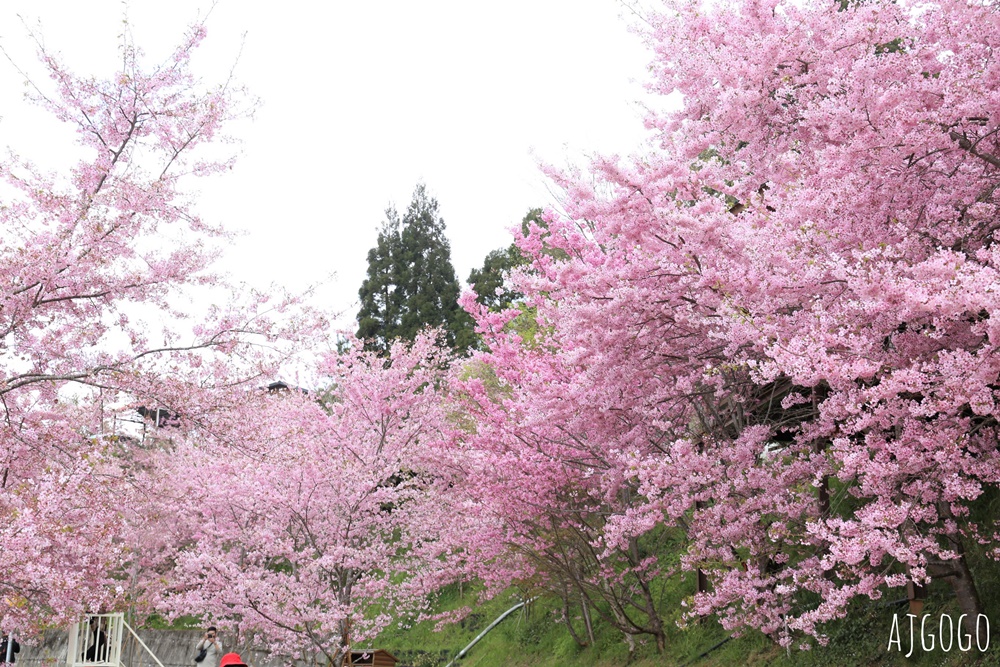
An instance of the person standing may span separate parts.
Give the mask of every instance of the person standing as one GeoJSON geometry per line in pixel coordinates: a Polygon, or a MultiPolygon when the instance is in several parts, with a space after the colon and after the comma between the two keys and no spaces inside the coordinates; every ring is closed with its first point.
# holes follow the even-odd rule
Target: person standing
{"type": "Polygon", "coordinates": [[[195,648],[198,654],[205,650],[205,655],[202,661],[195,661],[202,667],[218,667],[223,651],[221,643],[218,637],[218,632],[216,627],[210,626],[205,633],[202,639],[195,648]]]}
{"type": "Polygon", "coordinates": [[[106,630],[108,621],[106,617],[94,615],[89,618],[89,628],[84,657],[86,663],[108,662],[108,640],[106,630]]]}
{"type": "Polygon", "coordinates": [[[0,638],[0,663],[8,662],[12,664],[16,662],[16,655],[20,650],[20,645],[12,636],[0,638]],[[8,651],[10,655],[8,660],[8,651]]]}

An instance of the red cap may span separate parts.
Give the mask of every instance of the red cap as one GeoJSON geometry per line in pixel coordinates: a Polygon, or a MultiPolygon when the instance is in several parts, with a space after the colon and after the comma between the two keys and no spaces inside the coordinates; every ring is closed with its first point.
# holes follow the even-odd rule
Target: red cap
{"type": "Polygon", "coordinates": [[[248,667],[242,660],[239,654],[235,653],[228,653],[223,656],[218,667],[248,667]]]}

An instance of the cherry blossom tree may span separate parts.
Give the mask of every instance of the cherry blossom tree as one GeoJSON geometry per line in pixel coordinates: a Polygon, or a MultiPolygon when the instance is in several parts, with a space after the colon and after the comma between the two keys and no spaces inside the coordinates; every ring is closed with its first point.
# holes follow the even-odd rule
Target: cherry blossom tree
{"type": "Polygon", "coordinates": [[[592,544],[609,552],[666,524],[686,530],[685,566],[709,572],[713,587],[692,597],[692,614],[718,613],[727,628],[756,627],[789,644],[796,633],[822,636],[822,623],[841,616],[856,596],[879,598],[888,588],[941,575],[953,585],[963,613],[982,611],[964,550],[971,540],[996,549],[996,524],[971,520],[978,498],[997,485],[995,321],[997,194],[1000,172],[999,67],[994,60],[1000,15],[990,3],[809,3],[751,2],[667,3],[645,32],[655,53],[653,90],[683,95],[681,110],[647,117],[656,142],[646,155],[597,160],[589,174],[551,173],[564,189],[566,216],[549,216],[548,230],[534,229],[519,244],[535,263],[515,281],[540,324],[534,341],[523,340],[507,326],[513,313],[476,313],[489,353],[482,356],[506,387],[497,399],[514,418],[502,427],[510,436],[476,441],[487,455],[524,463],[533,478],[538,457],[553,460],[610,499],[634,492],[646,501],[614,510],[592,544]],[[565,251],[563,260],[541,253],[542,243],[565,251]]]}
{"type": "Polygon", "coordinates": [[[167,536],[159,561],[168,565],[163,605],[177,613],[200,612],[293,660],[318,658],[339,666],[351,644],[364,646],[378,631],[426,609],[434,592],[452,580],[461,565],[460,549],[465,523],[448,466],[437,465],[443,453],[452,450],[457,430],[446,399],[448,355],[431,334],[422,334],[412,343],[396,342],[387,357],[363,351],[359,341],[351,339],[349,352],[329,357],[322,367],[331,387],[324,399],[296,390],[247,396],[247,405],[214,422],[213,433],[191,433],[155,470],[169,479],[161,530],[167,536]]]}
{"type": "Polygon", "coordinates": [[[204,152],[228,120],[241,113],[239,93],[228,84],[205,88],[192,74],[188,61],[206,34],[203,26],[195,25],[165,62],[150,69],[126,32],[121,47],[120,70],[103,79],[77,76],[36,39],[48,81],[29,81],[30,97],[43,109],[76,130],[76,144],[67,146],[67,154],[83,156],[63,171],[48,172],[13,154],[0,163],[3,199],[0,208],[0,435],[0,628],[23,630],[76,618],[82,612],[120,603],[125,593],[121,571],[132,559],[128,515],[136,491],[129,468],[136,444],[109,427],[112,406],[159,405],[192,422],[215,402],[211,392],[270,373],[278,358],[255,343],[275,343],[278,333],[276,298],[250,293],[239,303],[226,296],[204,316],[192,320],[180,305],[180,290],[222,285],[206,269],[215,255],[210,240],[226,238],[223,231],[202,221],[195,213],[189,185],[194,177],[225,171],[231,163],[204,152]],[[165,321],[160,332],[150,325],[165,321]]]}
{"type": "Polygon", "coordinates": [[[652,581],[674,571],[658,558],[665,534],[680,546],[682,566],[708,577],[689,598],[690,617],[716,613],[728,630],[757,628],[789,646],[797,636],[823,637],[823,623],[843,616],[852,600],[936,577],[947,579],[971,619],[982,609],[968,560],[969,545],[1000,557],[995,519],[974,519],[985,495],[1000,483],[997,442],[997,250],[1000,167],[1000,15],[990,2],[868,0],[840,3],[728,0],[708,3],[671,2],[647,19],[654,91],[683,95],[680,110],[647,115],[655,139],[641,156],[598,159],[587,173],[549,171],[565,192],[564,209],[519,234],[518,249],[533,262],[510,276],[523,300],[497,313],[464,296],[486,347],[474,360],[484,371],[455,383],[444,355],[427,336],[380,359],[357,349],[325,361],[330,400],[248,390],[276,368],[251,342],[281,336],[267,296],[214,310],[184,338],[169,329],[159,342],[132,312],[142,304],[179,317],[172,298],[178,288],[210,283],[206,240],[222,233],[199,220],[183,192],[187,178],[225,168],[193,154],[234,113],[232,89],[199,90],[186,65],[204,30],[194,29],[166,65],[148,72],[126,41],[122,71],[106,82],[75,77],[43,51],[52,91],[37,90],[40,104],[74,127],[90,157],[60,177],[12,157],[0,169],[6,185],[0,246],[0,397],[3,401],[0,588],[4,629],[73,614],[124,597],[124,570],[174,612],[200,611],[255,635],[293,658],[321,654],[335,662],[403,610],[420,610],[435,587],[474,568],[491,592],[514,581],[533,581],[602,614],[624,632],[665,639],[652,581]],[[104,429],[105,405],[161,405],[177,415],[177,433],[163,448],[140,452],[104,429]],[[129,520],[140,507],[151,528],[129,520]]]}
{"type": "Polygon", "coordinates": [[[594,615],[622,632],[632,650],[637,636],[651,636],[661,651],[665,648],[666,634],[654,581],[665,573],[654,557],[670,536],[665,529],[635,534],[612,546],[602,541],[609,517],[632,511],[643,501],[623,472],[632,454],[621,447],[621,428],[613,423],[631,418],[627,413],[608,414],[606,426],[618,437],[618,443],[600,439],[593,386],[572,374],[580,359],[570,361],[557,350],[552,327],[539,326],[531,343],[525,343],[514,323],[523,316],[513,309],[497,314],[474,302],[466,303],[480,322],[491,352],[481,357],[497,375],[475,373],[462,384],[465,409],[475,422],[475,432],[468,435],[457,464],[462,468],[463,492],[474,500],[472,509],[488,532],[476,541],[475,560],[481,567],[476,574],[487,584],[487,595],[500,592],[513,581],[560,596],[568,628],[578,643],[588,643],[570,625],[571,609],[578,606],[587,626],[594,615]]]}

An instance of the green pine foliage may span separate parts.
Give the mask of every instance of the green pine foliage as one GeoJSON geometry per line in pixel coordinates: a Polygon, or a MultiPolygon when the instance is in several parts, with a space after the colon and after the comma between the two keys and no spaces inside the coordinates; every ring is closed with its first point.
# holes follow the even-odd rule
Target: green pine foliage
{"type": "Polygon", "coordinates": [[[512,307],[512,304],[524,296],[518,292],[506,289],[505,282],[511,270],[525,263],[523,256],[513,243],[506,248],[491,251],[486,257],[482,268],[473,269],[470,273],[468,280],[469,284],[474,287],[479,303],[494,311],[500,311],[512,307]]]}
{"type": "MultiPolygon", "coordinates": [[[[473,286],[479,303],[494,311],[500,311],[513,307],[523,298],[522,294],[508,288],[509,277],[512,271],[529,263],[529,259],[522,254],[516,244],[513,243],[506,247],[492,251],[486,256],[482,268],[472,270],[468,280],[469,284],[473,286]]],[[[524,217],[521,223],[522,233],[526,235],[532,223],[544,228],[548,228],[542,217],[542,208],[532,208],[524,217]]]]}
{"type": "Polygon", "coordinates": [[[359,291],[360,303],[358,337],[365,341],[366,348],[384,352],[396,337],[411,341],[423,327],[439,327],[445,331],[448,344],[458,352],[464,352],[475,344],[475,336],[471,318],[458,304],[459,286],[450,257],[450,245],[445,235],[445,224],[438,211],[438,201],[428,195],[424,184],[418,184],[405,214],[401,218],[393,206],[388,209],[375,247],[368,252],[368,273],[359,291]]]}

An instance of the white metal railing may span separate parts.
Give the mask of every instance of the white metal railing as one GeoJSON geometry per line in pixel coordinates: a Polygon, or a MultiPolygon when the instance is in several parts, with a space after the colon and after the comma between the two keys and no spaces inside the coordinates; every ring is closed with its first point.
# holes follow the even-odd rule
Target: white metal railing
{"type": "Polygon", "coordinates": [[[156,664],[159,667],[164,667],[163,663],[158,658],[139,636],[131,627],[128,623],[123,620],[122,622],[124,627],[132,636],[135,640],[156,664]]]}
{"type": "Polygon", "coordinates": [[[119,667],[124,619],[122,614],[89,614],[81,621],[70,627],[67,660],[68,667],[119,667]]]}
{"type": "Polygon", "coordinates": [[[165,667],[161,662],[125,620],[122,613],[89,614],[81,621],[71,626],[69,630],[69,641],[67,653],[67,667],[125,667],[122,661],[122,644],[127,631],[152,659],[158,667],[165,667]]]}

